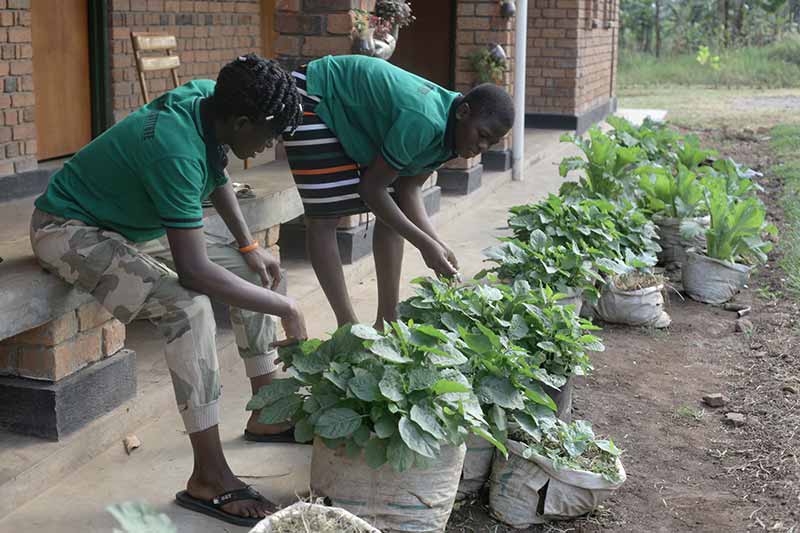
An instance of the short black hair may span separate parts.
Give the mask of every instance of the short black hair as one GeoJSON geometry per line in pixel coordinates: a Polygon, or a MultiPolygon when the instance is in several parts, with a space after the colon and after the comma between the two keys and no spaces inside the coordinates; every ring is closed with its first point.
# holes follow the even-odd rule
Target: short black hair
{"type": "Polygon", "coordinates": [[[494,84],[490,83],[485,83],[477,86],[465,94],[463,102],[468,103],[472,111],[476,113],[482,118],[487,118],[491,117],[497,120],[501,124],[508,127],[509,129],[513,126],[515,115],[513,100],[508,92],[494,84]]]}
{"type": "Polygon", "coordinates": [[[212,99],[216,113],[223,118],[234,116],[245,116],[256,122],[269,119],[273,123],[275,131],[279,134],[288,129],[293,132],[302,121],[301,97],[292,76],[274,61],[265,59],[253,53],[238,57],[220,70],[212,99]]]}

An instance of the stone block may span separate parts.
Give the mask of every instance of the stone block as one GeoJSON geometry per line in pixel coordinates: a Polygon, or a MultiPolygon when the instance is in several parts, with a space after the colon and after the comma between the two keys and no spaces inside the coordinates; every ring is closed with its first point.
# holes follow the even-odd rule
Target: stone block
{"type": "Polygon", "coordinates": [[[503,150],[501,151],[490,151],[484,154],[483,155],[483,166],[488,171],[504,171],[510,169],[512,166],[512,154],[511,150],[503,150]]]}
{"type": "Polygon", "coordinates": [[[114,354],[124,348],[126,337],[126,326],[118,320],[113,319],[102,325],[102,355],[106,357],[114,354]]]}
{"type": "Polygon", "coordinates": [[[107,322],[114,318],[99,302],[94,301],[83,305],[77,309],[77,314],[80,331],[87,331],[107,322]]]}
{"type": "Polygon", "coordinates": [[[441,203],[441,195],[442,191],[440,187],[434,186],[423,191],[423,201],[428,215],[432,215],[440,211],[441,203]]]}
{"type": "Polygon", "coordinates": [[[455,195],[467,195],[481,187],[483,166],[480,164],[466,170],[446,169],[439,169],[438,184],[441,188],[443,193],[455,195]]]}
{"type": "Polygon", "coordinates": [[[266,230],[266,235],[264,244],[267,248],[277,244],[279,240],[280,236],[280,224],[272,226],[266,230]]]}
{"type": "Polygon", "coordinates": [[[70,311],[47,323],[20,334],[4,341],[11,344],[21,344],[37,346],[53,346],[63,342],[75,336],[78,331],[78,320],[74,311],[70,311]]]}
{"type": "Polygon", "coordinates": [[[102,359],[102,328],[96,329],[81,333],[71,339],[54,346],[19,345],[17,368],[17,374],[21,377],[51,381],[58,381],[74,373],[89,364],[102,359]]]}
{"type": "Polygon", "coordinates": [[[55,440],[59,440],[68,434],[82,427],[92,420],[111,411],[134,396],[136,391],[135,351],[122,350],[115,355],[90,366],[62,381],[52,383],[20,378],[0,378],[0,428],[19,433],[55,440]]]}

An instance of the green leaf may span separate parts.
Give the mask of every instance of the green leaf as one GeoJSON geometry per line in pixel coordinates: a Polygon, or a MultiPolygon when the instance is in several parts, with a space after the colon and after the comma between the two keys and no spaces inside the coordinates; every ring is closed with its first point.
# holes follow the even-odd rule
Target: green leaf
{"type": "Polygon", "coordinates": [[[246,404],[246,410],[251,411],[259,410],[265,407],[268,403],[266,399],[260,396],[255,396],[246,404]]]}
{"type": "Polygon", "coordinates": [[[489,418],[491,422],[498,430],[504,432],[508,430],[506,414],[503,408],[495,404],[496,405],[492,405],[489,414],[489,418]]]}
{"type": "Polygon", "coordinates": [[[508,453],[506,446],[489,433],[483,429],[478,427],[471,428],[473,433],[483,438],[489,442],[497,448],[503,455],[507,457],[508,453]]]}
{"type": "Polygon", "coordinates": [[[294,437],[297,442],[305,443],[313,441],[314,433],[314,429],[311,423],[306,418],[297,422],[294,427],[294,437]]]}
{"type": "Polygon", "coordinates": [[[388,441],[381,439],[371,439],[366,445],[364,449],[364,457],[368,466],[374,469],[380,468],[387,460],[387,447],[388,441]]]}
{"type": "Polygon", "coordinates": [[[301,409],[303,401],[302,397],[297,395],[293,395],[280,399],[268,406],[262,409],[258,418],[258,422],[262,424],[277,424],[289,420],[301,409]]]}
{"type": "Polygon", "coordinates": [[[386,367],[383,377],[379,383],[379,388],[382,395],[386,398],[395,402],[401,402],[405,397],[405,393],[402,375],[398,370],[392,367],[386,367]]]}
{"type": "Polygon", "coordinates": [[[476,390],[479,401],[483,404],[496,405],[515,410],[524,409],[524,397],[521,391],[517,390],[508,378],[502,378],[492,375],[482,378],[476,390]]]}
{"type": "Polygon", "coordinates": [[[610,440],[595,440],[595,445],[602,450],[616,457],[621,455],[622,451],[610,440]]]}
{"type": "Polygon", "coordinates": [[[467,385],[458,382],[440,379],[433,386],[433,390],[435,394],[440,395],[451,393],[466,393],[471,392],[472,389],[467,385]]]}
{"type": "Polygon", "coordinates": [[[351,326],[350,331],[353,335],[361,339],[368,340],[379,340],[383,338],[381,334],[371,326],[363,324],[355,324],[351,326]]]}
{"type": "Polygon", "coordinates": [[[323,373],[323,377],[327,380],[333,384],[339,389],[343,391],[347,391],[347,379],[344,377],[331,371],[327,371],[323,373]]]}
{"type": "Polygon", "coordinates": [[[524,412],[515,412],[512,416],[521,429],[536,441],[540,441],[542,434],[534,417],[524,412]]]}
{"type": "Polygon", "coordinates": [[[527,336],[529,332],[529,328],[527,323],[524,318],[520,314],[516,314],[512,316],[511,322],[511,326],[509,330],[509,335],[512,340],[518,340],[523,338],[527,336]]]}
{"type": "MultiPolygon", "coordinates": [[[[349,388],[358,399],[369,402],[375,401],[378,397],[379,392],[377,379],[370,373],[366,371],[362,371],[362,372],[354,376],[348,383],[349,388]]],[[[362,369],[353,369],[357,371],[362,369]]]]}
{"type": "Polygon", "coordinates": [[[389,442],[386,452],[387,459],[390,465],[398,472],[403,472],[413,467],[415,454],[405,443],[398,433],[389,442]]]}
{"type": "Polygon", "coordinates": [[[378,421],[374,423],[374,429],[376,434],[379,438],[384,439],[391,437],[395,432],[397,428],[397,421],[392,417],[388,415],[381,417],[378,421]]]}
{"type": "Polygon", "coordinates": [[[293,360],[292,367],[302,374],[317,374],[324,371],[328,366],[328,361],[317,352],[307,353],[309,354],[301,353],[296,355],[293,360]]]}
{"type": "Polygon", "coordinates": [[[546,393],[544,391],[538,384],[532,383],[526,388],[524,393],[529,399],[538,404],[547,407],[553,411],[557,411],[557,406],[550,396],[546,393]]]}
{"type": "Polygon", "coordinates": [[[419,349],[427,354],[430,363],[438,367],[450,367],[463,365],[468,362],[468,359],[459,351],[450,345],[446,345],[441,348],[443,349],[426,346],[420,346],[419,349]]]}
{"type": "Polygon", "coordinates": [[[424,432],[420,427],[405,416],[401,417],[398,427],[400,435],[407,446],[415,452],[426,457],[434,458],[438,456],[440,449],[438,441],[432,436],[424,432]]]}
{"type": "Polygon", "coordinates": [[[578,342],[582,344],[584,349],[599,352],[605,351],[605,347],[602,342],[598,337],[591,335],[584,335],[578,338],[578,342]]]}
{"type": "Polygon", "coordinates": [[[362,425],[361,415],[348,408],[332,408],[322,413],[315,425],[316,433],[322,437],[330,439],[335,439],[347,437],[351,435],[362,425]]]}
{"type": "Polygon", "coordinates": [[[348,458],[352,459],[356,459],[361,455],[362,449],[356,442],[352,440],[347,440],[345,447],[345,453],[348,458]]]}
{"type": "Polygon", "coordinates": [[[409,391],[428,390],[436,383],[439,378],[438,372],[432,368],[414,368],[408,372],[409,391]]]}
{"type": "Polygon", "coordinates": [[[451,340],[447,335],[438,329],[430,325],[419,325],[415,326],[414,330],[439,340],[445,343],[449,343],[451,340]]]}
{"type": "Polygon", "coordinates": [[[376,355],[390,362],[399,364],[412,362],[412,360],[403,355],[393,341],[387,338],[383,338],[372,342],[369,348],[370,351],[376,355]]]}
{"type": "Polygon", "coordinates": [[[362,424],[352,435],[352,440],[361,447],[364,447],[370,439],[371,433],[369,429],[366,425],[362,424]]]}
{"type": "Polygon", "coordinates": [[[300,382],[293,378],[282,378],[280,379],[274,379],[271,383],[260,388],[256,394],[256,395],[264,400],[266,404],[270,404],[280,399],[294,394],[299,390],[301,385],[300,382]]]}
{"type": "Polygon", "coordinates": [[[410,415],[411,420],[417,424],[420,428],[438,440],[442,440],[447,436],[438,421],[435,411],[429,407],[414,405],[411,410],[410,415]]]}

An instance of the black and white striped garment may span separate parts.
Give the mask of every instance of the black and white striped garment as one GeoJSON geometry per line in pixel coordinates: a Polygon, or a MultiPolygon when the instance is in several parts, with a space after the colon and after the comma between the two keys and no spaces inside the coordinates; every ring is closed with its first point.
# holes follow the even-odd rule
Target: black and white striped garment
{"type": "MultiPolygon", "coordinates": [[[[320,99],[307,93],[306,88],[306,69],[304,65],[292,73],[303,101],[303,122],[292,135],[285,133],[283,137],[289,163],[295,183],[303,203],[306,216],[313,217],[338,217],[368,212],[369,208],[363,201],[357,191],[363,169],[346,154],[339,140],[334,133],[315,113],[316,106],[320,99]]],[[[390,193],[394,192],[393,188],[389,188],[390,193]]]]}

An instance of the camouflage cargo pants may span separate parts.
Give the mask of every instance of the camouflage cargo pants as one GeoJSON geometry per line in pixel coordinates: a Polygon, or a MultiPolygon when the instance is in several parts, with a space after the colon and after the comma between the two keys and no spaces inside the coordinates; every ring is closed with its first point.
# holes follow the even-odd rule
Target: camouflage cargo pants
{"type": "MultiPolygon", "coordinates": [[[[139,318],[152,321],[166,341],[165,351],[179,409],[188,433],[199,432],[219,423],[220,378],[215,339],[216,327],[210,302],[207,296],[188,290],[179,284],[177,274],[168,266],[172,260],[165,239],[136,244],[116,233],[89,226],[79,221],[62,219],[36,210],[31,220],[31,241],[34,253],[42,267],[68,283],[90,293],[115,317],[126,324],[139,318]]],[[[275,320],[269,315],[231,308],[231,320],[240,354],[244,361],[248,378],[275,371],[275,352],[270,346],[275,337],[275,320]]],[[[211,236],[206,236],[209,260],[260,286],[260,277],[249,269],[236,249],[211,236]]]]}

